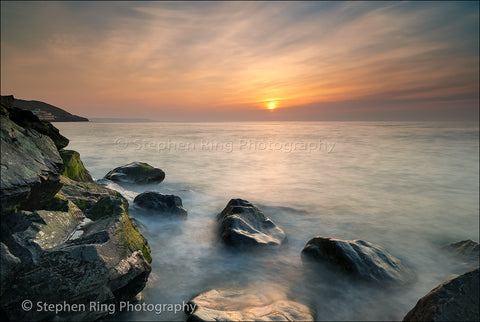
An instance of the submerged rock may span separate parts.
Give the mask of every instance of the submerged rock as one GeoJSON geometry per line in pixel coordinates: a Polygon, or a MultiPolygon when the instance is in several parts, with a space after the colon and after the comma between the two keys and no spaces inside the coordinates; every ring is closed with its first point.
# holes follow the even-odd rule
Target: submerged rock
{"type": "Polygon", "coordinates": [[[133,183],[143,184],[152,183],[159,183],[163,181],[165,177],[164,171],[158,168],[155,168],[150,165],[146,163],[138,162],[133,162],[128,164],[114,169],[109,172],[105,175],[105,178],[116,182],[133,183]]]}
{"type": "Polygon", "coordinates": [[[175,195],[164,194],[157,192],[151,191],[147,191],[136,196],[134,200],[135,204],[143,208],[166,214],[178,215],[183,217],[187,216],[187,211],[183,207],[181,198],[175,195]]]}
{"type": "Polygon", "coordinates": [[[477,268],[442,284],[437,287],[420,299],[412,310],[404,317],[403,321],[480,321],[480,315],[479,311],[480,305],[479,282],[479,269],[477,268]]]}
{"type": "Polygon", "coordinates": [[[1,210],[2,215],[9,213],[13,213],[16,209],[25,209],[29,210],[38,209],[45,201],[49,199],[61,188],[60,177],[60,170],[62,166],[62,160],[54,143],[49,137],[41,134],[34,130],[23,128],[6,117],[3,114],[0,121],[1,127],[1,149],[2,156],[0,161],[1,165],[1,190],[0,194],[1,210]]]}
{"type": "Polygon", "coordinates": [[[314,317],[309,307],[303,304],[289,300],[277,288],[268,293],[263,289],[260,291],[252,289],[214,289],[198,295],[189,302],[190,308],[195,307],[194,311],[190,313],[189,317],[187,321],[313,321],[314,317]]]}
{"type": "Polygon", "coordinates": [[[60,155],[63,161],[62,174],[64,176],[77,181],[88,182],[94,182],[88,170],[84,167],[83,163],[80,158],[80,154],[76,151],[70,150],[61,150],[60,155]]]}
{"type": "Polygon", "coordinates": [[[456,242],[446,245],[444,248],[458,257],[466,260],[478,265],[480,256],[480,244],[471,240],[464,240],[462,241],[456,242]]]}
{"type": "Polygon", "coordinates": [[[365,280],[374,281],[392,281],[406,283],[412,279],[412,272],[402,264],[400,260],[388,253],[384,248],[369,242],[361,240],[345,240],[323,237],[315,237],[308,242],[302,252],[302,258],[320,263],[324,263],[335,268],[339,268],[345,272],[353,275],[365,280]]]}
{"type": "Polygon", "coordinates": [[[216,217],[220,225],[220,236],[224,243],[235,246],[271,246],[280,245],[286,241],[286,236],[283,230],[273,223],[270,218],[266,217],[261,210],[246,200],[240,199],[232,199],[221,213],[216,217]]]}

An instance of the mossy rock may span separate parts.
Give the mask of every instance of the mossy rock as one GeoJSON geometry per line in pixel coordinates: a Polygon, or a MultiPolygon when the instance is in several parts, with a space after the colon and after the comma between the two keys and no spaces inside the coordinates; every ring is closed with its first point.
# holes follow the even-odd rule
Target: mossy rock
{"type": "Polygon", "coordinates": [[[85,182],[94,182],[88,170],[84,167],[83,163],[80,158],[80,154],[76,151],[70,150],[61,150],[60,155],[62,158],[63,162],[62,175],[76,181],[85,182]]]}
{"type": "Polygon", "coordinates": [[[68,211],[69,207],[69,203],[73,203],[70,201],[64,196],[60,193],[57,193],[56,195],[45,204],[43,208],[46,210],[57,211],[68,211]]]}
{"type": "Polygon", "coordinates": [[[126,212],[120,219],[119,227],[120,231],[119,242],[123,244],[127,248],[131,251],[141,250],[145,260],[149,263],[152,263],[151,251],[150,247],[146,238],[141,234],[130,216],[126,212]]]}
{"type": "Polygon", "coordinates": [[[87,211],[87,210],[95,205],[101,198],[106,196],[110,196],[114,198],[123,198],[119,192],[115,191],[107,188],[99,184],[91,182],[84,182],[76,181],[64,176],[61,176],[61,182],[63,186],[59,192],[58,195],[73,202],[75,204],[83,211],[87,211]]]}
{"type": "Polygon", "coordinates": [[[86,216],[92,220],[97,220],[104,217],[109,216],[119,216],[123,213],[127,212],[128,206],[128,201],[122,197],[108,196],[103,196],[91,207],[85,212],[86,216]]]}
{"type": "Polygon", "coordinates": [[[109,172],[105,175],[105,178],[114,181],[122,183],[148,184],[149,183],[159,183],[163,181],[165,177],[165,172],[146,163],[142,162],[133,162],[128,164],[114,169],[109,172]]]}

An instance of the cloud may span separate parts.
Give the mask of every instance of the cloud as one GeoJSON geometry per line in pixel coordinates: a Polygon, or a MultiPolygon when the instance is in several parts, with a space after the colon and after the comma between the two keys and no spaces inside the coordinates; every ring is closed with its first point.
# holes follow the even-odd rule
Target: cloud
{"type": "Polygon", "coordinates": [[[133,104],[143,116],[174,115],[173,109],[211,113],[256,110],[266,101],[276,99],[281,107],[316,105],[320,114],[322,102],[350,102],[354,100],[423,100],[453,97],[470,99],[478,90],[478,11],[466,3],[347,2],[232,2],[186,2],[79,2],[2,3],[2,94],[10,92],[22,98],[39,99],[70,106],[75,113],[97,116],[129,114],[133,104]]]}

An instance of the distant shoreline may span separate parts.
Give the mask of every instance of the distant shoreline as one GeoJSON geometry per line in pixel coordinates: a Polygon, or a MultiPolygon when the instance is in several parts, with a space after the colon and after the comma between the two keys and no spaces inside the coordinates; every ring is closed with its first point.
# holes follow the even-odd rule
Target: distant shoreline
{"type": "MultiPolygon", "coordinates": [[[[243,121],[235,120],[194,120],[196,121],[188,120],[162,120],[117,118],[89,118],[89,123],[377,123],[398,123],[402,124],[413,123],[444,123],[467,124],[479,124],[479,120],[247,120],[243,121]]],[[[62,121],[51,121],[53,123],[60,122],[62,121]]]]}

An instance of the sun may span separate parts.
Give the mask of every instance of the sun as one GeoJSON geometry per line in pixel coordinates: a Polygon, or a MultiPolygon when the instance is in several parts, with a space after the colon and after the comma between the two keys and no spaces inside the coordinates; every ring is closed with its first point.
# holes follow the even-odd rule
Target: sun
{"type": "Polygon", "coordinates": [[[268,107],[269,110],[274,110],[276,107],[276,103],[274,102],[269,102],[268,107]]]}

